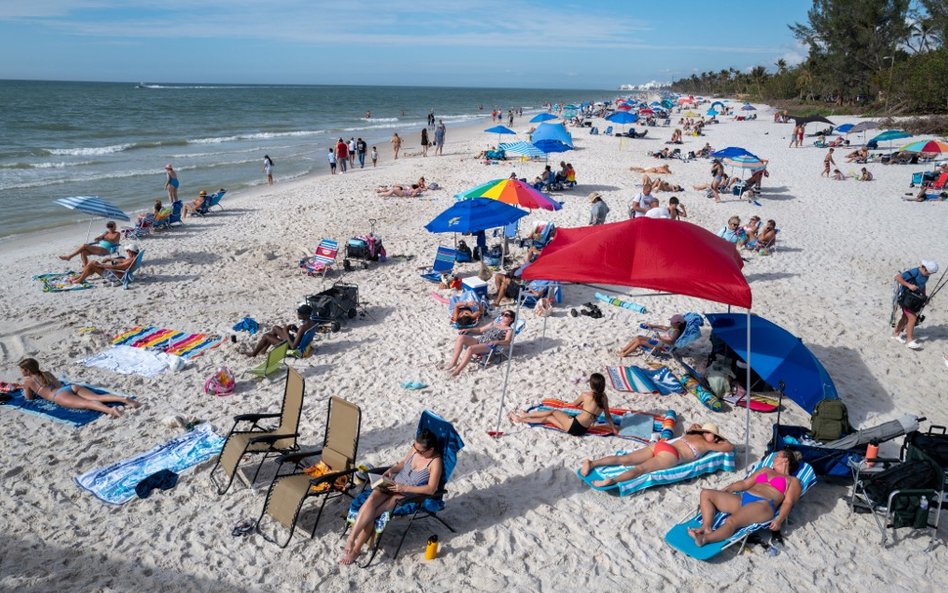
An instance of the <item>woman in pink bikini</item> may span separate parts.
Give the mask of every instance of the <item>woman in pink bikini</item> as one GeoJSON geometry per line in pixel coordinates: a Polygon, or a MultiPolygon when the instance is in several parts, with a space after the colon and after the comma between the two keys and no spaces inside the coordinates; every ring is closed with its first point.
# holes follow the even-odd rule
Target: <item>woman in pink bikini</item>
{"type": "Polygon", "coordinates": [[[799,466],[801,455],[797,452],[784,449],[774,458],[773,467],[763,467],[744,479],[730,484],[722,490],[702,489],[700,496],[700,508],[702,516],[702,524],[700,528],[688,530],[698,546],[725,540],[741,528],[771,519],[770,531],[778,531],[801,495],[802,489],[800,482],[794,475],[799,466]],[[731,514],[728,520],[717,529],[712,529],[715,514],[719,511],[731,514]]]}
{"type": "Polygon", "coordinates": [[[596,460],[584,459],[580,472],[585,477],[593,468],[605,466],[635,466],[614,478],[592,481],[592,486],[603,487],[630,480],[647,473],[676,466],[696,460],[711,451],[728,452],[733,450],[733,445],[719,434],[719,429],[715,424],[707,423],[703,425],[693,424],[683,436],[667,441],[660,441],[628,454],[608,456],[596,460]]]}

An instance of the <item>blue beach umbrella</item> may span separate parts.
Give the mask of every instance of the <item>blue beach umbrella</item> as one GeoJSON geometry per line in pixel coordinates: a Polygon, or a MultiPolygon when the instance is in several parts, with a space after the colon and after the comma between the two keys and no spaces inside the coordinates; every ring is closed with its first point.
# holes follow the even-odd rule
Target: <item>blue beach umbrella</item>
{"type": "Polygon", "coordinates": [[[712,110],[713,108],[714,110],[715,106],[719,106],[723,109],[725,107],[723,102],[721,101],[714,101],[710,106],[712,110]]]}
{"type": "Polygon", "coordinates": [[[494,199],[482,198],[459,201],[441,213],[424,227],[431,233],[451,232],[460,233],[481,231],[504,226],[527,215],[524,211],[494,199]]]}
{"type": "Polygon", "coordinates": [[[130,220],[129,216],[117,207],[112,205],[96,196],[76,196],[57,199],[55,202],[68,208],[76,210],[95,216],[126,221],[130,220]]]}
{"type": "Polygon", "coordinates": [[[500,139],[501,135],[516,135],[516,132],[505,126],[501,125],[498,125],[487,129],[483,132],[489,133],[493,133],[498,134],[498,144],[500,143],[500,139]]]}
{"type": "Polygon", "coordinates": [[[538,123],[547,121],[557,119],[557,116],[547,112],[541,112],[529,120],[532,123],[538,123]]]}
{"type": "Polygon", "coordinates": [[[886,130],[875,137],[870,141],[879,142],[888,141],[907,138],[911,137],[912,135],[906,132],[899,130],[886,130]]]}
{"type": "Polygon", "coordinates": [[[638,114],[635,114],[623,111],[618,111],[604,118],[607,120],[614,123],[624,125],[637,122],[639,118],[638,114]]]}
{"type": "Polygon", "coordinates": [[[534,146],[535,146],[546,154],[553,153],[557,153],[569,151],[573,149],[572,147],[559,140],[553,139],[541,139],[534,142],[534,146]]]}
{"type": "Polygon", "coordinates": [[[729,157],[724,157],[722,160],[723,163],[732,167],[747,169],[757,169],[765,167],[767,165],[762,160],[755,156],[751,155],[739,155],[741,156],[729,157]]]}
{"type": "Polygon", "coordinates": [[[711,158],[733,158],[745,156],[756,158],[760,160],[757,156],[743,148],[739,147],[727,147],[710,154],[711,158]]]}
{"type": "Polygon", "coordinates": [[[520,156],[524,156],[530,158],[536,158],[545,156],[546,153],[541,150],[531,143],[523,141],[519,141],[517,142],[500,144],[499,149],[503,150],[506,154],[510,154],[520,156]]]}
{"type": "Polygon", "coordinates": [[[712,108],[713,109],[709,109],[706,113],[706,115],[713,117],[717,115],[718,115],[718,111],[717,111],[712,108]]]}
{"type": "Polygon", "coordinates": [[[756,110],[756,109],[753,105],[747,104],[746,104],[742,106],[741,109],[747,111],[756,110]]]}
{"type": "MultiPolygon", "coordinates": [[[[783,393],[811,415],[817,403],[823,399],[838,399],[838,393],[832,380],[825,368],[800,339],[781,327],[764,318],[752,315],[750,319],[751,350],[750,366],[762,379],[776,389],[783,383],[783,393]]],[[[729,346],[745,362],[748,356],[747,341],[747,316],[743,314],[705,314],[711,325],[711,333],[729,346]]]]}
{"type": "Polygon", "coordinates": [[[850,132],[855,125],[850,123],[846,123],[837,127],[835,130],[838,133],[844,134],[850,132]]]}

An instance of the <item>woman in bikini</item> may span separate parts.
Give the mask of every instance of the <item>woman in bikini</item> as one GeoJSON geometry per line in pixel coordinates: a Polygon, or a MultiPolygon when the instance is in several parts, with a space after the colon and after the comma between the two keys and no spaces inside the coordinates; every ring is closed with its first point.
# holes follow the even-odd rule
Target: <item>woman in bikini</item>
{"type": "Polygon", "coordinates": [[[515,319],[515,313],[511,310],[505,310],[498,320],[479,328],[461,329],[456,340],[451,360],[444,368],[453,376],[457,376],[466,366],[474,355],[487,353],[494,347],[508,345],[511,341],[514,333],[513,326],[515,319]],[[476,338],[472,334],[478,334],[476,338]]]}
{"type": "Polygon", "coordinates": [[[643,167],[634,166],[630,168],[631,171],[639,173],[644,173],[659,174],[668,175],[672,174],[669,166],[667,164],[659,166],[643,168],[643,167]]]}
{"type": "Polygon", "coordinates": [[[443,471],[443,463],[436,436],[429,429],[422,429],[416,436],[411,449],[400,462],[392,466],[382,474],[382,478],[388,478],[394,483],[387,487],[382,486],[375,488],[363,504],[354,518],[349,520],[354,524],[344,547],[344,554],[340,562],[344,564],[352,564],[360,553],[363,545],[375,532],[375,520],[384,513],[393,509],[399,501],[407,495],[433,495],[438,489],[443,471]]]}
{"type": "Polygon", "coordinates": [[[733,450],[733,445],[719,434],[719,430],[716,425],[708,423],[703,425],[693,424],[683,436],[667,441],[659,441],[644,448],[625,455],[607,456],[596,460],[584,459],[580,472],[583,476],[587,476],[593,468],[605,466],[635,466],[614,478],[592,481],[595,487],[604,487],[633,479],[644,474],[690,462],[700,458],[710,451],[728,452],[733,450]]]}
{"type": "Polygon", "coordinates": [[[603,375],[598,373],[594,373],[589,376],[588,384],[591,390],[581,394],[571,405],[582,407],[581,411],[577,416],[573,416],[559,410],[550,410],[529,412],[519,411],[510,413],[508,417],[512,423],[552,423],[562,430],[573,436],[583,436],[596,421],[601,413],[606,412],[605,417],[612,434],[618,434],[618,429],[615,425],[611,416],[608,412],[609,405],[605,390],[605,379],[603,375]]]}
{"type": "Polygon", "coordinates": [[[121,414],[120,408],[107,407],[106,403],[119,403],[132,407],[140,407],[138,403],[127,397],[109,394],[97,394],[85,387],[77,385],[64,386],[55,376],[48,372],[40,369],[37,361],[32,358],[27,358],[20,361],[19,368],[23,377],[23,387],[24,397],[28,400],[32,400],[37,396],[65,408],[92,410],[106,414],[113,418],[118,418],[121,414]]]}
{"type": "Polygon", "coordinates": [[[799,466],[800,456],[798,452],[785,449],[774,458],[773,467],[764,467],[751,474],[748,478],[732,483],[722,490],[702,489],[700,496],[700,506],[702,517],[702,527],[688,530],[698,546],[727,539],[739,529],[755,523],[772,520],[769,527],[771,531],[778,531],[802,493],[800,481],[794,476],[799,466]],[[715,515],[719,510],[730,515],[727,521],[717,529],[712,529],[715,515]]]}
{"type": "Polygon", "coordinates": [[[106,232],[96,237],[92,243],[84,244],[70,254],[59,256],[60,260],[69,261],[78,254],[84,267],[88,264],[88,258],[90,255],[103,256],[113,254],[121,241],[121,233],[116,230],[116,223],[110,220],[106,225],[106,232]]]}

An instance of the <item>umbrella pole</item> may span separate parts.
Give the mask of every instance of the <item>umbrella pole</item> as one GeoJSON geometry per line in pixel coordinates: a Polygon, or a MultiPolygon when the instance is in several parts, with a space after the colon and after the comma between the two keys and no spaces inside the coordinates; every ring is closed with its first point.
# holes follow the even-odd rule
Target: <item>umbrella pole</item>
{"type": "Polygon", "coordinates": [[[87,243],[89,242],[89,238],[91,234],[91,227],[94,220],[94,218],[90,218],[90,220],[89,224],[87,228],[87,236],[85,240],[86,244],[87,243]]]}
{"type": "MultiPolygon", "coordinates": [[[[515,328],[508,352],[508,358],[500,402],[495,430],[491,436],[498,437],[502,435],[500,431],[500,426],[502,419],[511,366],[514,349],[514,345],[517,335],[515,328]]],[[[521,308],[522,284],[518,290],[514,324],[519,323],[520,310],[521,308]]]]}
{"type": "Polygon", "coordinates": [[[749,466],[750,446],[750,428],[751,408],[750,404],[751,400],[751,359],[752,355],[751,350],[751,310],[747,309],[746,318],[747,334],[746,332],[747,352],[746,397],[745,406],[746,410],[745,417],[745,467],[749,466]]]}

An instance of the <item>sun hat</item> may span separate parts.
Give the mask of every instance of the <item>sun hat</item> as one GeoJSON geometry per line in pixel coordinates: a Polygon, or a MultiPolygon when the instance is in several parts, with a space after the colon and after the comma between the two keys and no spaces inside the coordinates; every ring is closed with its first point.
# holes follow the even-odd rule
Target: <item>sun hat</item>
{"type": "Polygon", "coordinates": [[[939,269],[937,262],[930,260],[922,260],[921,265],[925,267],[929,274],[936,274],[939,269]]]}
{"type": "Polygon", "coordinates": [[[126,251],[130,251],[134,253],[139,253],[140,249],[136,243],[129,243],[125,245],[125,249],[126,251]]]}
{"type": "Polygon", "coordinates": [[[698,429],[688,431],[689,434],[700,433],[709,433],[715,435],[716,437],[723,438],[717,425],[713,423],[705,423],[698,429]]]}
{"type": "Polygon", "coordinates": [[[588,201],[591,202],[595,201],[595,199],[600,198],[602,197],[600,193],[598,192],[593,192],[588,195],[588,201]]]}
{"type": "Polygon", "coordinates": [[[671,317],[670,317],[669,321],[673,324],[681,323],[685,322],[685,321],[684,317],[680,314],[676,314],[671,317]]]}

